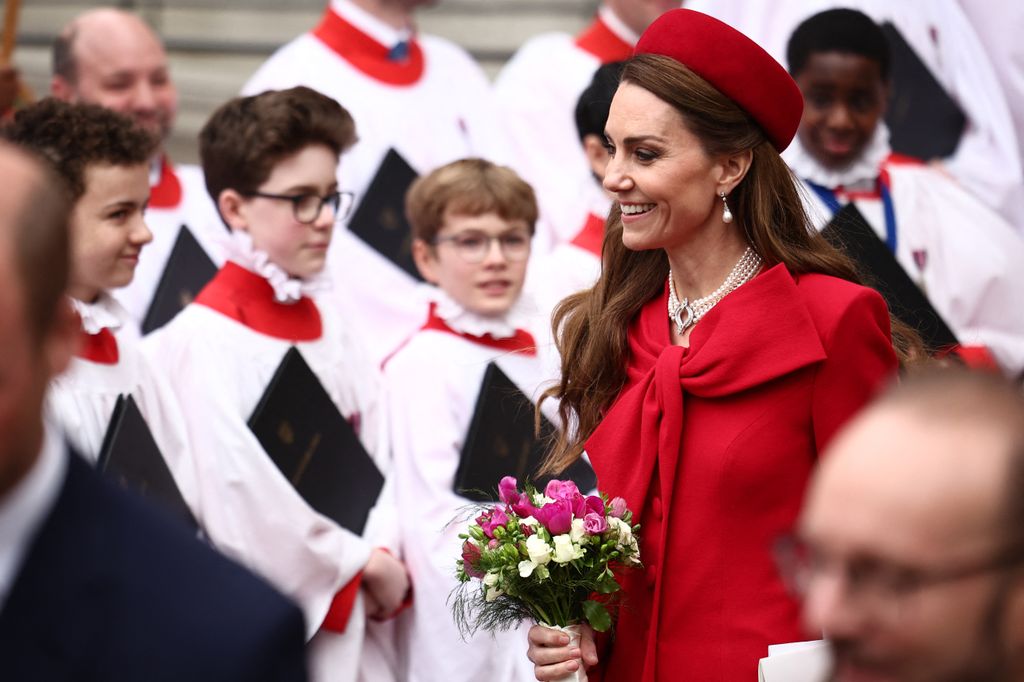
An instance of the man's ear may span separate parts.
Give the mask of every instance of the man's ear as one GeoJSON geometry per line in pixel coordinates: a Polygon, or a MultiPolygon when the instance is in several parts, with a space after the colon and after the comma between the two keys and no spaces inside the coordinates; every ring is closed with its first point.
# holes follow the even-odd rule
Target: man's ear
{"type": "Polygon", "coordinates": [[[75,88],[63,76],[57,75],[53,75],[50,84],[50,94],[56,99],[68,102],[74,101],[75,97],[75,88]]]}
{"type": "Polygon", "coordinates": [[[588,160],[592,173],[597,177],[599,181],[603,180],[607,164],[609,160],[610,156],[601,137],[593,134],[587,134],[582,141],[584,152],[588,160]]]}
{"type": "Polygon", "coordinates": [[[219,212],[223,220],[232,231],[248,231],[248,220],[246,216],[246,204],[243,197],[235,189],[223,189],[218,197],[217,206],[219,212]]]}
{"type": "Polygon", "coordinates": [[[720,163],[719,184],[720,191],[728,195],[743,179],[749,170],[752,162],[753,151],[749,149],[739,153],[721,157],[720,163]]]}
{"type": "Polygon", "coordinates": [[[50,380],[66,370],[76,352],[81,341],[81,319],[66,296],[60,298],[43,342],[44,359],[50,380]]]}
{"type": "Polygon", "coordinates": [[[412,256],[417,268],[424,280],[432,284],[437,285],[438,281],[436,274],[437,261],[436,254],[433,247],[421,239],[415,238],[412,244],[412,256]]]}

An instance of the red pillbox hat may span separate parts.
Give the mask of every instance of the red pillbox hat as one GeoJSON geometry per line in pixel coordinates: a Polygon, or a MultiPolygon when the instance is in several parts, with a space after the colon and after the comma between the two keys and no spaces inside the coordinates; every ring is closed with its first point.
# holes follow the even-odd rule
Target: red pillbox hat
{"type": "Polygon", "coordinates": [[[715,18],[693,10],[675,9],[664,13],[649,26],[637,43],[634,54],[657,54],[676,60],[704,79],[748,113],[762,128],[776,149],[780,152],[788,146],[797,130],[803,110],[803,99],[799,88],[784,68],[762,48],[742,33],[715,18]]]}

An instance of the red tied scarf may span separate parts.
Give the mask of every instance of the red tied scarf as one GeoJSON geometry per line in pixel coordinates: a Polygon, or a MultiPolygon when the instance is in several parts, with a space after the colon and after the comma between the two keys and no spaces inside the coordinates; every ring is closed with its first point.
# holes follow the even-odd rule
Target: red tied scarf
{"type": "Polygon", "coordinates": [[[429,309],[428,317],[421,329],[446,332],[485,346],[508,352],[516,352],[531,356],[536,355],[537,351],[534,338],[527,330],[517,329],[512,337],[499,339],[487,334],[479,336],[457,331],[449,326],[445,321],[436,314],[436,303],[431,302],[429,309]]]}
{"type": "Polygon", "coordinates": [[[609,28],[600,18],[596,17],[593,22],[576,37],[575,43],[578,47],[599,59],[602,64],[625,60],[631,57],[633,52],[633,45],[624,41],[609,28]]]}
{"type": "Polygon", "coordinates": [[[151,192],[149,204],[149,208],[168,209],[177,207],[182,200],[182,188],[181,183],[174,170],[173,166],[166,156],[161,156],[161,162],[160,177],[157,184],[151,187],[151,192]]]}
{"type": "Polygon", "coordinates": [[[578,234],[571,241],[572,244],[597,256],[600,257],[604,238],[604,231],[606,219],[596,214],[590,213],[585,224],[578,234]]]}
{"type": "Polygon", "coordinates": [[[388,57],[390,49],[375,40],[328,7],[323,16],[319,25],[312,31],[312,35],[343,59],[363,73],[386,84],[397,86],[407,86],[415,84],[422,77],[425,67],[425,61],[422,49],[415,39],[409,40],[409,53],[405,59],[393,60],[388,57]]]}
{"type": "Polygon", "coordinates": [[[80,344],[75,356],[95,363],[109,365],[116,365],[119,359],[119,352],[116,338],[109,328],[104,328],[94,335],[82,330],[80,336],[80,344]]]}
{"type": "Polygon", "coordinates": [[[262,334],[289,341],[311,341],[320,338],[323,329],[320,314],[312,299],[305,297],[294,303],[282,303],[275,300],[272,286],[261,276],[229,260],[195,298],[194,303],[206,306],[262,334]]]}
{"type": "MultiPolygon", "coordinates": [[[[667,291],[644,306],[629,328],[628,383],[585,445],[603,491],[610,496],[622,496],[633,511],[643,510],[649,495],[659,496],[663,510],[671,507],[682,438],[684,394],[705,398],[720,398],[748,390],[827,358],[816,325],[790,272],[782,265],[776,265],[734,291],[709,312],[691,332],[689,348],[672,345],[667,310],[667,291]],[[657,480],[660,490],[648,490],[653,480],[657,480]]],[[[653,629],[647,636],[644,681],[652,679],[663,581],[655,581],[650,622],[653,629]]],[[[648,530],[660,529],[660,548],[668,542],[668,523],[652,523],[648,530]]],[[[664,573],[656,556],[649,569],[664,573]]]]}

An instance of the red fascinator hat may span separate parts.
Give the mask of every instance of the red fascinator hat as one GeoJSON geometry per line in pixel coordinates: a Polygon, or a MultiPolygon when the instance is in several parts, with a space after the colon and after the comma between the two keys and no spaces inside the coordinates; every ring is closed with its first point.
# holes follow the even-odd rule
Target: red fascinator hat
{"type": "Polygon", "coordinates": [[[797,130],[803,110],[803,100],[800,90],[787,71],[762,48],[742,33],[715,18],[693,10],[675,9],[664,13],[649,26],[637,43],[634,54],[652,54],[666,56],[683,64],[737,104],[760,125],[775,148],[780,152],[788,146],[797,130]]]}

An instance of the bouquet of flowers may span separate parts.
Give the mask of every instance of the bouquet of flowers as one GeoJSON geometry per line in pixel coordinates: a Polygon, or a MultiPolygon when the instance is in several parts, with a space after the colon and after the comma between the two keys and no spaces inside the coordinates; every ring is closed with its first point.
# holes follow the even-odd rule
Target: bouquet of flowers
{"type": "Polygon", "coordinates": [[[502,505],[485,508],[459,537],[464,540],[456,571],[460,585],[453,593],[453,614],[463,634],[471,634],[481,628],[488,630],[505,629],[529,618],[547,626],[565,628],[585,622],[598,631],[607,631],[612,622],[604,601],[620,589],[614,572],[620,567],[640,565],[636,533],[640,528],[631,524],[632,514],[621,497],[583,496],[572,481],[551,480],[542,494],[529,485],[520,493],[515,477],[504,477],[498,486],[502,505]],[[479,585],[470,586],[473,579],[479,580],[479,585]]]}

